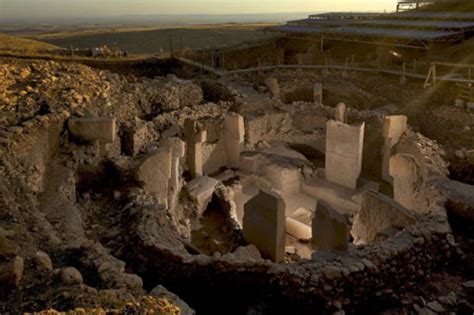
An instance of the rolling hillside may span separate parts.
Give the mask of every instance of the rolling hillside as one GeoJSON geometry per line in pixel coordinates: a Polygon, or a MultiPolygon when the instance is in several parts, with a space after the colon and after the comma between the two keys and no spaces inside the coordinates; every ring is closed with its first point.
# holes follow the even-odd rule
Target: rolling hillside
{"type": "Polygon", "coordinates": [[[12,50],[16,51],[20,50],[30,52],[59,49],[57,48],[59,47],[52,44],[30,39],[18,37],[2,34],[0,32],[0,51],[5,51],[12,50]]]}
{"type": "Polygon", "coordinates": [[[159,29],[135,29],[105,30],[94,32],[51,34],[40,35],[32,38],[41,40],[57,46],[64,47],[88,48],[106,45],[110,47],[115,46],[130,53],[141,54],[157,53],[161,50],[165,51],[169,51],[170,43],[171,38],[173,42],[173,49],[177,50],[181,48],[197,49],[230,46],[242,43],[246,41],[253,41],[265,38],[266,35],[263,30],[267,24],[246,26],[244,25],[236,24],[234,25],[216,25],[189,27],[183,27],[159,29]]]}

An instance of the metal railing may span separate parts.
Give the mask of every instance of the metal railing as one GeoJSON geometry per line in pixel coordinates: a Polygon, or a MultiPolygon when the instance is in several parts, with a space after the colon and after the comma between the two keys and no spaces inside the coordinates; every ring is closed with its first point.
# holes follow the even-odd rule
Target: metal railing
{"type": "Polygon", "coordinates": [[[432,62],[427,75],[420,73],[407,71],[407,66],[403,63],[399,69],[385,69],[378,67],[373,67],[354,65],[349,65],[346,59],[345,64],[337,64],[326,62],[320,65],[302,65],[298,64],[292,65],[280,65],[260,66],[249,68],[233,70],[217,69],[199,62],[180,57],[174,57],[184,63],[200,68],[204,71],[212,73],[218,76],[226,76],[245,73],[268,71],[279,69],[302,69],[329,70],[350,71],[372,73],[378,73],[398,76],[403,79],[409,78],[421,80],[425,80],[424,89],[440,81],[449,82],[469,84],[474,84],[474,78],[471,76],[474,65],[464,64],[454,64],[442,62],[432,62]],[[439,75],[436,68],[442,66],[455,68],[465,69],[466,78],[450,70],[448,74],[439,75]]]}

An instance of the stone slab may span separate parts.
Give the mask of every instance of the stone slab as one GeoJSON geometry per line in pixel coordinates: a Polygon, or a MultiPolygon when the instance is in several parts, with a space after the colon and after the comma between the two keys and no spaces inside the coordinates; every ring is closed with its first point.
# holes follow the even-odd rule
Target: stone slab
{"type": "Polygon", "coordinates": [[[264,258],[271,259],[276,262],[282,261],[285,253],[285,237],[286,233],[285,210],[285,206],[283,200],[272,195],[260,191],[260,193],[248,201],[244,206],[243,229],[243,237],[248,243],[253,244],[258,248],[264,258]]]}
{"type": "Polygon", "coordinates": [[[168,186],[172,173],[172,151],[170,147],[162,147],[143,157],[139,165],[135,170],[135,178],[145,190],[151,193],[156,194],[161,201],[166,204],[168,192],[168,186]]]}
{"type": "Polygon", "coordinates": [[[361,172],[362,164],[362,159],[365,123],[357,126],[352,126],[331,120],[327,122],[326,141],[326,177],[328,181],[353,189],[357,188],[357,182],[361,172]]]}
{"type": "Polygon", "coordinates": [[[329,205],[323,201],[319,201],[315,213],[312,224],[312,238],[317,250],[328,251],[345,251],[348,249],[349,241],[349,227],[346,218],[335,210],[329,205]]]}
{"type": "Polygon", "coordinates": [[[420,179],[420,167],[414,156],[407,154],[396,154],[389,159],[389,173],[393,178],[393,190],[394,200],[410,210],[415,210],[416,200],[416,192],[420,179]]]}
{"type": "Polygon", "coordinates": [[[395,228],[402,228],[415,223],[416,221],[416,215],[412,212],[390,198],[380,193],[372,191],[368,191],[364,193],[361,209],[354,219],[353,227],[351,233],[353,235],[355,244],[372,244],[376,239],[378,234],[388,229],[395,228]]]}
{"type": "Polygon", "coordinates": [[[87,142],[112,143],[116,140],[116,122],[115,118],[100,117],[98,118],[73,118],[68,121],[68,128],[73,137],[81,141],[87,142]]]}
{"type": "Polygon", "coordinates": [[[391,183],[393,182],[393,178],[389,175],[389,162],[392,150],[393,147],[399,142],[401,137],[406,131],[408,127],[407,120],[407,116],[401,115],[392,115],[384,117],[383,130],[384,143],[383,152],[382,171],[382,175],[383,179],[391,183]]]}
{"type": "Polygon", "coordinates": [[[205,211],[208,205],[212,198],[215,188],[219,181],[213,178],[206,176],[200,176],[190,181],[185,187],[189,195],[196,203],[197,209],[197,213],[198,217],[201,217],[205,211]]]}

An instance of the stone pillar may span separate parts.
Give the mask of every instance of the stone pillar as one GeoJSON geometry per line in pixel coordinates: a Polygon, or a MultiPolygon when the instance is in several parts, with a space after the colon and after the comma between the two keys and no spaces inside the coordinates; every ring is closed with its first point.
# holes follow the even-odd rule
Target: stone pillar
{"type": "Polygon", "coordinates": [[[169,183],[168,199],[168,203],[170,208],[174,208],[177,202],[178,194],[181,190],[183,182],[181,177],[182,173],[182,164],[181,162],[185,155],[185,143],[180,139],[176,137],[168,138],[159,143],[165,146],[169,146],[171,149],[171,171],[169,183]]]}
{"type": "Polygon", "coordinates": [[[240,115],[236,113],[232,112],[228,112],[225,117],[225,141],[226,154],[229,167],[234,168],[238,168],[240,160],[240,155],[243,149],[244,143],[245,128],[244,127],[244,118],[240,115]]]}
{"type": "Polygon", "coordinates": [[[172,170],[171,163],[171,148],[164,146],[146,155],[135,170],[135,179],[139,182],[143,189],[157,196],[161,204],[168,206],[168,195],[169,181],[171,177],[172,170]]]}
{"type": "Polygon", "coordinates": [[[404,132],[407,130],[407,117],[402,115],[392,116],[387,116],[384,118],[383,129],[384,144],[383,149],[382,172],[382,176],[384,180],[390,183],[393,183],[393,179],[389,173],[389,163],[392,149],[399,141],[404,132]]]}
{"type": "Polygon", "coordinates": [[[407,154],[397,154],[389,158],[389,175],[393,177],[394,200],[410,210],[415,210],[416,206],[416,192],[419,182],[420,172],[420,168],[414,156],[407,154]]]}
{"type": "Polygon", "coordinates": [[[243,237],[249,243],[254,244],[265,258],[271,259],[276,262],[280,262],[284,259],[285,249],[286,227],[285,214],[285,204],[282,199],[266,193],[261,192],[248,201],[244,206],[243,229],[243,237]]]}
{"type": "Polygon", "coordinates": [[[184,125],[184,133],[186,141],[186,158],[188,167],[192,177],[193,178],[203,175],[202,148],[202,143],[206,141],[207,136],[207,132],[204,130],[200,130],[198,125],[196,121],[191,119],[186,119],[184,125]]]}
{"type": "Polygon", "coordinates": [[[326,178],[329,181],[352,189],[356,189],[359,176],[361,172],[365,123],[363,123],[357,126],[353,126],[332,120],[327,122],[326,141],[326,164],[325,168],[326,178]]]}
{"type": "Polygon", "coordinates": [[[335,109],[335,120],[344,123],[346,123],[346,107],[345,103],[338,103],[335,109]]]}
{"type": "Polygon", "coordinates": [[[322,83],[315,83],[313,87],[314,102],[320,104],[322,104],[323,100],[323,87],[322,83]]]}
{"type": "Polygon", "coordinates": [[[344,251],[348,250],[349,238],[349,227],[346,218],[335,210],[331,208],[328,204],[322,201],[318,201],[318,203],[312,223],[312,240],[318,250],[333,251],[331,250],[344,251]]]}

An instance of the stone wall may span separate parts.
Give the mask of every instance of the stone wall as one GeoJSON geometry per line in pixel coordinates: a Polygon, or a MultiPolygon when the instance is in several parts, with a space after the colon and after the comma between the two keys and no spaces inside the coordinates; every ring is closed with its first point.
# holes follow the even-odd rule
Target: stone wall
{"type": "Polygon", "coordinates": [[[311,261],[303,261],[291,264],[276,264],[266,260],[240,262],[231,259],[227,256],[216,256],[212,257],[201,255],[193,256],[175,251],[167,245],[155,243],[147,236],[138,234],[133,244],[134,250],[147,254],[139,258],[135,257],[129,262],[139,270],[147,270],[144,279],[150,283],[162,282],[177,293],[199,312],[200,302],[195,294],[195,289],[203,290],[224,303],[232,303],[234,296],[239,296],[243,306],[257,298],[271,297],[270,304],[285,308],[277,303],[274,297],[283,296],[287,307],[293,310],[301,310],[302,305],[307,308],[324,307],[327,311],[346,310],[356,310],[358,306],[374,300],[399,303],[419,281],[429,276],[432,271],[444,268],[456,252],[456,247],[445,216],[426,215],[415,224],[404,229],[385,242],[367,246],[350,247],[347,252],[337,255],[330,252],[316,254],[311,261]],[[182,287],[182,281],[186,281],[187,285],[182,287]]]}

